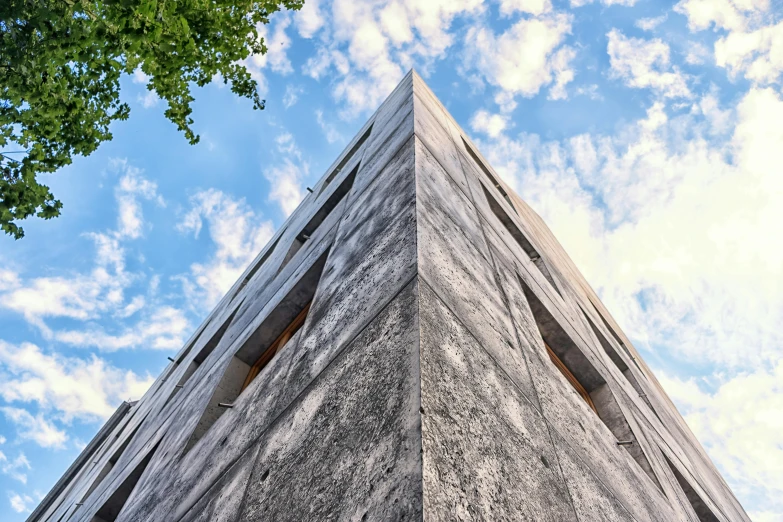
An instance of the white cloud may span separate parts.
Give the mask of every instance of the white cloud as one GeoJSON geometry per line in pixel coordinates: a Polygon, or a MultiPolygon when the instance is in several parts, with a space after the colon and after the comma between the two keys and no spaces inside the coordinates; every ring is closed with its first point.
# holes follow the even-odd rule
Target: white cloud
{"type": "Polygon", "coordinates": [[[756,13],[764,11],[769,7],[769,0],[681,0],[673,10],[688,17],[689,28],[694,31],[708,29],[713,23],[716,29],[741,30],[754,18],[756,13]]]}
{"type": "MultiPolygon", "coordinates": [[[[86,359],[45,353],[34,344],[26,343],[17,346],[0,340],[0,360],[3,370],[0,374],[0,396],[8,403],[36,404],[41,412],[55,412],[56,417],[66,422],[75,418],[91,421],[104,419],[111,415],[122,400],[141,397],[152,382],[151,376],[140,377],[131,371],[125,371],[112,366],[103,359],[93,355],[86,359]]],[[[32,437],[37,441],[52,441],[54,446],[65,442],[65,433],[58,430],[41,416],[34,418],[27,411],[14,408],[5,408],[5,414],[24,427],[44,433],[40,438],[32,437]]]]}
{"type": "Polygon", "coordinates": [[[281,75],[287,75],[293,72],[293,68],[288,57],[287,52],[291,45],[291,40],[286,31],[291,24],[291,17],[289,13],[278,13],[272,18],[272,22],[268,25],[262,23],[257,25],[256,30],[259,37],[263,38],[267,49],[265,54],[254,55],[245,60],[245,64],[255,79],[262,76],[261,70],[267,68],[281,75]]]}
{"type": "Polygon", "coordinates": [[[320,8],[320,0],[308,0],[304,5],[294,16],[297,29],[300,36],[304,38],[312,38],[323,26],[325,22],[323,13],[320,8]]]}
{"type": "Polygon", "coordinates": [[[20,452],[18,453],[16,458],[10,459],[0,450],[0,473],[5,475],[24,484],[27,482],[27,476],[26,472],[32,469],[30,463],[24,453],[20,452]]]}
{"type": "Polygon", "coordinates": [[[753,370],[764,367],[783,356],[783,336],[778,327],[783,319],[783,243],[771,241],[783,219],[783,180],[779,175],[779,147],[783,140],[783,102],[774,91],[752,89],[730,113],[707,95],[691,113],[670,119],[660,102],[651,107],[646,118],[624,128],[615,136],[578,135],[564,142],[542,142],[537,136],[522,134],[517,140],[501,136],[482,149],[498,171],[545,219],[628,334],[651,350],[662,350],[706,371],[716,367],[753,370]],[[713,128],[725,127],[716,139],[713,128]]]}
{"type": "Polygon", "coordinates": [[[663,15],[656,17],[643,18],[636,21],[634,25],[639,28],[645,31],[651,31],[653,30],[667,19],[667,14],[663,14],[663,15]]]}
{"type": "Polygon", "coordinates": [[[323,132],[327,142],[331,144],[343,140],[343,138],[339,131],[336,128],[334,124],[327,122],[324,118],[322,110],[319,109],[315,111],[316,116],[316,120],[319,126],[323,132]]]}
{"type": "MultiPolygon", "coordinates": [[[[122,325],[117,328],[112,328],[117,332],[107,331],[106,327],[95,324],[90,324],[80,329],[64,329],[54,332],[54,339],[62,343],[84,348],[95,347],[102,351],[109,352],[125,349],[139,349],[168,350],[175,349],[182,345],[189,330],[190,324],[182,310],[169,306],[156,306],[150,308],[134,325],[122,325]]],[[[134,307],[133,302],[127,306],[134,307]]]]}
{"type": "MultiPolygon", "coordinates": [[[[445,56],[446,50],[457,40],[450,27],[457,16],[474,17],[484,9],[481,0],[433,0],[426,2],[411,0],[355,2],[351,0],[337,0],[326,9],[319,3],[308,9],[307,4],[296,23],[302,36],[311,37],[317,33],[323,44],[303,68],[304,73],[318,80],[333,73],[332,95],[341,106],[343,117],[352,117],[362,112],[375,109],[385,97],[396,85],[407,70],[415,65],[424,72],[434,60],[445,56]]],[[[527,0],[527,5],[534,10],[537,4],[548,5],[546,0],[527,0]]],[[[522,6],[526,2],[518,1],[512,3],[522,6]]]]}
{"type": "Polygon", "coordinates": [[[142,171],[131,165],[124,159],[115,159],[111,161],[111,168],[121,174],[120,180],[115,189],[115,195],[118,205],[118,222],[116,235],[119,239],[124,237],[135,239],[142,236],[145,225],[139,199],[154,201],[160,206],[165,206],[165,202],[162,197],[157,191],[157,184],[141,176],[142,171]]]}
{"type": "MultiPolygon", "coordinates": [[[[607,6],[616,5],[629,7],[634,5],[638,0],[598,0],[600,4],[607,6]]],[[[590,4],[597,0],[570,0],[570,4],[572,8],[582,7],[582,6],[590,4]]]]}
{"type": "Polygon", "coordinates": [[[18,513],[22,513],[31,511],[34,502],[32,498],[27,495],[21,495],[13,491],[8,490],[8,494],[9,500],[11,507],[14,511],[18,513]]]}
{"type": "Polygon", "coordinates": [[[702,65],[711,59],[711,53],[709,49],[699,42],[690,41],[687,45],[687,50],[685,56],[685,61],[690,65],[702,65]]]}
{"type": "Polygon", "coordinates": [[[465,37],[466,57],[470,65],[481,73],[487,82],[509,95],[535,96],[541,89],[555,81],[552,98],[564,97],[563,87],[574,77],[570,63],[575,53],[567,47],[560,47],[566,36],[571,30],[571,17],[561,14],[554,14],[540,18],[521,19],[498,36],[487,27],[475,26],[467,30],[465,37]]]}
{"type": "Polygon", "coordinates": [[[283,104],[286,109],[290,108],[298,102],[299,97],[304,91],[303,87],[299,86],[295,86],[292,84],[288,84],[286,87],[285,93],[283,97],[283,104]]]}
{"type": "Polygon", "coordinates": [[[495,138],[505,131],[508,126],[509,126],[508,117],[500,114],[491,114],[484,110],[479,110],[473,116],[470,123],[472,129],[477,132],[481,132],[492,138],[495,138]]]}
{"type": "Polygon", "coordinates": [[[159,96],[157,95],[155,91],[148,90],[144,95],[139,94],[137,97],[137,102],[141,104],[144,109],[147,109],[155,107],[159,104],[160,100],[159,96]]]}
{"type": "Polygon", "coordinates": [[[766,26],[750,32],[734,31],[717,41],[715,45],[715,57],[717,65],[726,68],[731,76],[743,75],[746,79],[763,85],[778,82],[783,71],[783,22],[774,25],[766,26]]]}
{"type": "Polygon", "coordinates": [[[624,36],[619,30],[614,29],[607,34],[608,42],[607,50],[610,60],[612,76],[623,80],[626,86],[637,88],[648,88],[665,97],[687,97],[691,94],[687,84],[687,78],[678,68],[670,63],[670,53],[669,46],[660,39],[646,40],[624,36]]]}
{"type": "Polygon", "coordinates": [[[500,0],[500,11],[501,15],[508,16],[512,15],[518,12],[527,13],[538,16],[551,10],[551,2],[548,0],[500,0]]]}
{"type": "Polygon", "coordinates": [[[212,307],[236,281],[248,265],[271,238],[274,230],[271,221],[262,221],[243,198],[237,200],[219,190],[211,189],[197,193],[190,197],[191,208],[177,226],[178,230],[198,236],[205,223],[216,250],[207,261],[190,265],[190,274],[183,279],[185,293],[190,303],[197,303],[200,311],[212,307]]]}
{"type": "Polygon", "coordinates": [[[15,424],[19,435],[24,440],[28,440],[33,442],[44,448],[63,448],[68,438],[66,433],[44,418],[42,414],[34,416],[24,409],[9,407],[0,408],[8,420],[15,424]]]}
{"type": "Polygon", "coordinates": [[[136,84],[147,84],[151,78],[151,77],[144,73],[141,68],[136,68],[131,76],[132,82],[136,84]]]}
{"type": "Polygon", "coordinates": [[[276,137],[275,141],[279,153],[283,155],[283,160],[281,164],[266,167],[262,170],[264,176],[270,184],[269,199],[279,205],[285,216],[290,215],[304,198],[304,189],[303,182],[309,173],[309,164],[302,159],[302,155],[290,133],[284,132],[276,137]]]}

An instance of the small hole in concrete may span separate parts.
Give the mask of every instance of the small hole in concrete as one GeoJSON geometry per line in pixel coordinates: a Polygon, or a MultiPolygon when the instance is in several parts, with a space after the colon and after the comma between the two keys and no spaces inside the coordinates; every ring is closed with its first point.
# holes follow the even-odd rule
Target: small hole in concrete
{"type": "Polygon", "coordinates": [[[263,474],[261,477],[261,480],[262,482],[266,480],[270,472],[270,471],[268,468],[263,474]]]}
{"type": "Polygon", "coordinates": [[[540,458],[545,467],[549,468],[550,466],[549,462],[548,461],[545,456],[542,455],[540,458]]]}

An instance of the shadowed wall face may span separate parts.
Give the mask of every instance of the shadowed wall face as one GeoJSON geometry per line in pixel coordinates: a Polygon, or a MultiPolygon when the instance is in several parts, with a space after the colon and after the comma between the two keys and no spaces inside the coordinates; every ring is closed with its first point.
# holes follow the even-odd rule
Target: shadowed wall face
{"type": "Polygon", "coordinates": [[[376,112],[140,401],[121,408],[31,516],[34,521],[161,522],[288,520],[531,520],[744,521],[749,520],[629,341],[603,307],[540,218],[504,183],[419,77],[411,71],[376,112]]]}

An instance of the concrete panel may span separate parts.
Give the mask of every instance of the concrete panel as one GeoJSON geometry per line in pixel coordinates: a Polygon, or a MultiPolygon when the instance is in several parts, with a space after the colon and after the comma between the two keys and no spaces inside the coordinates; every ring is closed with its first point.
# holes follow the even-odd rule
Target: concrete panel
{"type": "Polygon", "coordinates": [[[422,427],[424,455],[424,512],[426,520],[510,520],[561,521],[576,520],[544,419],[501,368],[426,284],[422,281],[420,292],[422,427]]]}
{"type": "Polygon", "coordinates": [[[404,520],[421,519],[421,451],[420,418],[417,285],[414,280],[401,292],[295,401],[279,418],[259,442],[260,451],[248,488],[240,521],[404,520]]]}

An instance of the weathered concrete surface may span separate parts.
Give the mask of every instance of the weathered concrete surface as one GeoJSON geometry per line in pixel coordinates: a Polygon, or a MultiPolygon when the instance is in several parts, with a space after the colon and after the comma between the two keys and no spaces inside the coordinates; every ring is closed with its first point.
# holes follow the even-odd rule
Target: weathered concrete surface
{"type": "Polygon", "coordinates": [[[539,216],[505,184],[421,79],[411,71],[346,148],[140,401],[112,420],[30,517],[36,521],[223,522],[311,520],[745,521],[749,519],[653,375],[539,216]],[[305,324],[240,393],[247,370],[309,302],[305,324]],[[547,355],[545,340],[593,400],[592,409],[547,355]]]}

